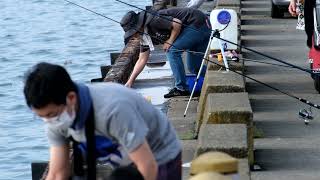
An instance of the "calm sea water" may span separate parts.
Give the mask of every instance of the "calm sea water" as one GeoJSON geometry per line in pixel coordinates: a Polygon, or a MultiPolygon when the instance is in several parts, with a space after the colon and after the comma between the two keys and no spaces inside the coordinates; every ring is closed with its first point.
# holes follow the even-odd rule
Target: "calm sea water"
{"type": "MultiPolygon", "coordinates": [[[[67,3],[62,0],[2,0],[0,10],[0,103],[0,179],[4,180],[31,179],[31,173],[30,162],[35,161],[48,160],[48,146],[43,127],[43,123],[36,118],[26,106],[22,91],[23,85],[23,73],[30,67],[38,62],[45,61],[64,65],[74,80],[88,83],[90,79],[100,77],[100,65],[104,65],[109,64],[109,53],[114,52],[119,52],[123,47],[123,32],[120,25],[67,3]]],[[[137,10],[122,4],[118,3],[113,0],[75,0],[73,1],[93,10],[101,13],[116,20],[120,20],[123,15],[129,10],[137,10]]],[[[151,0],[124,0],[143,8],[151,3],[151,0]]]]}

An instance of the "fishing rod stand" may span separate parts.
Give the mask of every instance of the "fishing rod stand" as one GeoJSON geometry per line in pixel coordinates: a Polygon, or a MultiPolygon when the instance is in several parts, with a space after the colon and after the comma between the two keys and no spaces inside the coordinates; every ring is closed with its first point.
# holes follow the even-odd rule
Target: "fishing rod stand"
{"type": "MultiPolygon", "coordinates": [[[[212,34],[212,36],[218,39],[218,41],[220,48],[223,59],[224,65],[226,69],[227,73],[229,71],[229,67],[227,59],[225,53],[226,55],[225,51],[225,47],[222,44],[222,40],[220,38],[220,31],[217,29],[215,29],[212,34]]],[[[212,42],[212,38],[210,36],[210,41],[208,45],[210,47],[212,42]]]]}
{"type": "Polygon", "coordinates": [[[225,56],[225,52],[220,38],[220,34],[219,30],[215,29],[217,30],[211,31],[211,33],[210,38],[204,55],[202,61],[201,65],[199,69],[199,71],[197,75],[195,83],[194,83],[192,91],[190,96],[184,113],[184,117],[186,117],[186,114],[192,98],[194,94],[194,92],[201,74],[203,68],[206,61],[207,61],[208,53],[209,55],[211,45],[213,38],[217,38],[220,46],[222,57],[223,55],[224,66],[225,64],[226,71],[229,71],[229,68],[227,60],[225,56]]]}
{"type": "Polygon", "coordinates": [[[304,120],[305,125],[309,125],[310,121],[314,119],[314,118],[311,107],[310,105],[309,109],[303,109],[299,110],[299,113],[298,114],[300,119],[304,120]]]}

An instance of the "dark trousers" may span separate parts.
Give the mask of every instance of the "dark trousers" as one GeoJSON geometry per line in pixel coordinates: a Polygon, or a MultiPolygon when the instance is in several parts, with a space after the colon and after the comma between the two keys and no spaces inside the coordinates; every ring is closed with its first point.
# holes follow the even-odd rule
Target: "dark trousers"
{"type": "Polygon", "coordinates": [[[159,166],[158,171],[158,173],[157,180],[181,180],[182,178],[182,164],[181,151],[174,159],[165,164],[159,166]]]}

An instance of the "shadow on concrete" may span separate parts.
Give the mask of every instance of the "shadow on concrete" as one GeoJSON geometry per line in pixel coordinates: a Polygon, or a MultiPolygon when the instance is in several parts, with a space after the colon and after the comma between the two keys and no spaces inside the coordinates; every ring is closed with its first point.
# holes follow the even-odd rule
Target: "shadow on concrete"
{"type": "Polygon", "coordinates": [[[320,166],[318,166],[320,163],[320,159],[315,157],[320,157],[320,151],[317,149],[298,149],[298,146],[297,149],[259,149],[255,151],[255,157],[256,163],[260,165],[261,166],[263,170],[268,171],[272,170],[272,171],[295,170],[318,171],[320,171],[320,166]],[[302,156],[305,158],[297,158],[295,157],[300,157],[302,156]],[[267,157],[269,158],[264,158],[267,157]]]}

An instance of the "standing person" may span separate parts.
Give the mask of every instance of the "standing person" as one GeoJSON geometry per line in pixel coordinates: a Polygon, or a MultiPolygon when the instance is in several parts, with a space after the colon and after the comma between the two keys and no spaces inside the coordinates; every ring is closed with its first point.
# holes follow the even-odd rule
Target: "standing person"
{"type": "Polygon", "coordinates": [[[181,179],[181,146],[173,128],[166,116],[149,103],[141,96],[132,90],[118,84],[109,83],[90,85],[79,84],[72,81],[66,70],[62,66],[46,63],[39,63],[32,68],[26,75],[24,89],[24,93],[27,105],[45,122],[47,135],[50,145],[50,155],[49,172],[46,180],[66,179],[70,176],[69,149],[69,144],[70,138],[79,143],[79,146],[74,147],[73,151],[80,149],[83,154],[87,154],[88,170],[90,167],[88,157],[93,150],[94,161],[116,167],[123,166],[133,163],[146,180],[170,180],[181,179]],[[93,124],[91,130],[93,134],[91,138],[87,135],[90,130],[88,126],[93,124]],[[90,142],[93,142],[94,147],[90,149],[90,142]]]}
{"type": "Polygon", "coordinates": [[[126,42],[131,36],[137,33],[141,33],[140,51],[139,58],[128,81],[126,83],[126,87],[131,87],[133,84],[136,78],[141,72],[146,64],[149,57],[150,51],[154,49],[154,44],[163,44],[163,49],[166,53],[167,59],[169,60],[175,83],[175,87],[170,90],[169,93],[164,95],[165,99],[176,96],[185,96],[190,95],[190,93],[187,86],[184,65],[182,59],[182,50],[188,50],[200,53],[193,53],[187,52],[187,65],[190,72],[194,74],[197,74],[200,68],[204,53],[208,44],[211,32],[210,22],[205,14],[199,10],[188,8],[171,8],[169,9],[159,10],[153,14],[142,11],[137,14],[132,11],[128,12],[121,20],[121,25],[125,32],[124,38],[126,42]]]}
{"type": "MultiPolygon", "coordinates": [[[[304,3],[304,11],[305,27],[305,31],[307,35],[307,46],[310,48],[312,48],[312,41],[314,30],[314,19],[313,10],[315,6],[315,0],[305,0],[304,3]]],[[[296,11],[297,7],[296,5],[297,1],[298,0],[291,0],[289,5],[288,10],[291,15],[295,17],[298,15],[296,11]]]]}

